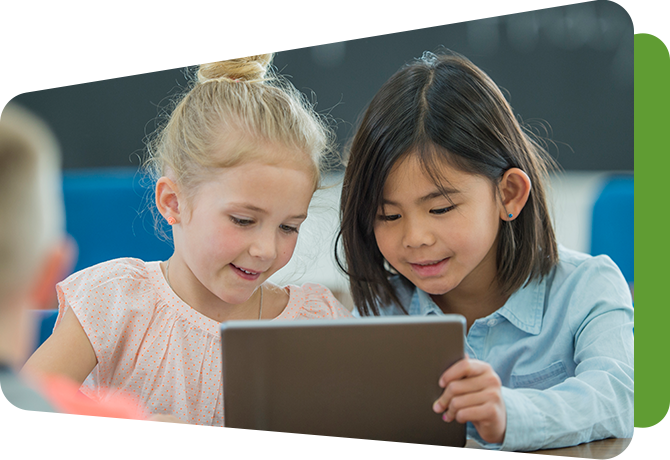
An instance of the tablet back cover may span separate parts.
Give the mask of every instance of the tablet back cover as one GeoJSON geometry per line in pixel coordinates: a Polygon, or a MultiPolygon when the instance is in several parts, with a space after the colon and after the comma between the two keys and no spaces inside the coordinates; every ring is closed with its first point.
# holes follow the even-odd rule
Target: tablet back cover
{"type": "Polygon", "coordinates": [[[432,405],[442,392],[438,385],[439,376],[452,364],[464,356],[465,319],[459,315],[448,315],[441,317],[394,317],[333,320],[285,321],[239,321],[224,323],[221,327],[224,387],[224,414],[226,427],[379,440],[454,446],[463,446],[465,442],[465,425],[454,422],[446,423],[432,409],[432,405]]]}

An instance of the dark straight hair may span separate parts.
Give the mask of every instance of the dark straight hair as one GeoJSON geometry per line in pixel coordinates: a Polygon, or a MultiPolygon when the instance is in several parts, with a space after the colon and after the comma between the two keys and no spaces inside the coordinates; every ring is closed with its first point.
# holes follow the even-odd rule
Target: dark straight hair
{"type": "Polygon", "coordinates": [[[384,185],[393,166],[407,155],[416,155],[425,173],[443,190],[444,179],[439,175],[440,165],[447,164],[464,172],[487,177],[496,188],[505,172],[511,168],[520,168],[529,176],[532,186],[527,203],[515,220],[502,222],[499,232],[497,252],[497,281],[503,293],[511,294],[527,282],[544,277],[558,261],[558,252],[543,185],[548,172],[555,164],[542,147],[520,125],[497,85],[482,71],[466,58],[453,52],[443,52],[438,55],[430,53],[400,69],[384,84],[368,106],[349,149],[341,198],[341,227],[336,241],[335,256],[340,269],[348,275],[354,304],[362,315],[378,315],[380,306],[395,303],[404,310],[389,280],[396,273],[386,262],[378,248],[374,233],[375,220],[381,204],[384,185]]]}

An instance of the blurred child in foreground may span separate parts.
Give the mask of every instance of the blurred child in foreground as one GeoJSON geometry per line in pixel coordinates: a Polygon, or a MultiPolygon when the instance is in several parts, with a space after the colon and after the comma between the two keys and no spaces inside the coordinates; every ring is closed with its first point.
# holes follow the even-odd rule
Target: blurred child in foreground
{"type": "MultiPolygon", "coordinates": [[[[52,308],[55,304],[55,284],[68,274],[72,267],[75,255],[74,243],[66,237],[63,199],[61,191],[60,156],[58,145],[53,135],[43,122],[21,107],[10,103],[3,111],[0,120],[0,243],[0,386],[5,397],[14,405],[22,409],[135,419],[143,418],[131,401],[118,398],[103,404],[91,400],[78,392],[78,385],[61,376],[29,374],[19,376],[17,372],[25,361],[33,343],[35,328],[30,310],[52,308]]],[[[160,416],[153,420],[177,421],[169,416],[160,416]]]]}

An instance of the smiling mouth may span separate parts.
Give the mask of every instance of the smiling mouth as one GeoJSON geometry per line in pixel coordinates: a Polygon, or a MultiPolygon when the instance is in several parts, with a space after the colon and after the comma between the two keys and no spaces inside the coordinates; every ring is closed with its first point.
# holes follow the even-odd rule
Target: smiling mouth
{"type": "Polygon", "coordinates": [[[423,267],[433,266],[438,264],[446,260],[447,258],[443,259],[431,262],[411,263],[411,265],[413,265],[423,267]]]}
{"type": "Polygon", "coordinates": [[[424,262],[410,263],[414,273],[421,277],[428,277],[441,276],[441,275],[446,264],[450,259],[449,257],[436,261],[424,262]]]}
{"type": "Polygon", "coordinates": [[[244,269],[235,265],[231,263],[230,265],[236,269],[248,275],[255,276],[259,275],[262,273],[260,272],[256,272],[244,269]]]}

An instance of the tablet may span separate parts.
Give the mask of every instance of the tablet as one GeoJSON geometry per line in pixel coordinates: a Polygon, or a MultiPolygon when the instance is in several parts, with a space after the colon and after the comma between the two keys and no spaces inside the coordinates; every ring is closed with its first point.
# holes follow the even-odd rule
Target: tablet
{"type": "Polygon", "coordinates": [[[221,324],[224,414],[225,427],[377,440],[464,447],[466,439],[465,425],[454,422],[446,423],[432,409],[432,405],[442,392],[438,384],[439,377],[449,366],[464,357],[465,319],[459,315],[424,317],[371,317],[356,319],[287,321],[232,321],[221,324]]]}

